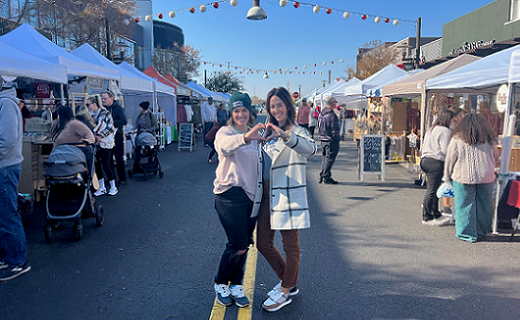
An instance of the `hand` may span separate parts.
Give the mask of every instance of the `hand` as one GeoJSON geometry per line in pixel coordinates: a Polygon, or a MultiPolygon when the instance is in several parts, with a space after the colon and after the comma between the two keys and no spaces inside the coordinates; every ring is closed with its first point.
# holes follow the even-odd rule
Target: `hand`
{"type": "Polygon", "coordinates": [[[268,137],[265,139],[268,140],[274,139],[280,137],[283,139],[285,139],[289,137],[289,136],[288,132],[280,128],[272,123],[268,123],[267,125],[267,129],[271,129],[272,134],[268,137]]]}
{"type": "Polygon", "coordinates": [[[101,137],[96,135],[96,144],[100,144],[98,143],[103,139],[101,137]]]}
{"type": "Polygon", "coordinates": [[[258,140],[265,141],[267,140],[263,137],[262,136],[259,131],[261,129],[266,129],[266,126],[262,123],[258,123],[250,130],[246,133],[244,135],[244,139],[246,143],[248,143],[253,140],[258,140]]]}

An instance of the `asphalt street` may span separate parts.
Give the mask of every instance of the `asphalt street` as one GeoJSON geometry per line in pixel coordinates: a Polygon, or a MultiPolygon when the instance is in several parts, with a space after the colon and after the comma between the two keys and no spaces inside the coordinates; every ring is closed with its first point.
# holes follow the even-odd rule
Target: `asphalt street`
{"type": "MultiPolygon", "coordinates": [[[[308,166],[308,190],[311,213],[311,228],[300,231],[301,263],[298,285],[301,291],[287,307],[275,313],[267,313],[260,307],[267,293],[279,280],[260,254],[248,267],[253,278],[252,307],[239,315],[237,306],[230,306],[219,316],[213,313],[213,319],[402,319],[518,319],[520,298],[520,236],[511,243],[507,234],[491,235],[483,241],[471,245],[454,237],[454,226],[433,227],[421,225],[420,206],[425,189],[413,184],[415,176],[399,165],[387,165],[385,182],[368,175],[363,183],[357,180],[357,150],[355,142],[342,142],[340,154],[333,168],[333,178],[341,182],[337,185],[325,185],[316,183],[321,163],[321,154],[309,158],[308,166]]],[[[74,241],[71,224],[62,223],[56,233],[53,243],[47,244],[44,237],[45,210],[42,204],[37,205],[33,214],[24,218],[28,244],[28,260],[33,270],[18,278],[0,284],[0,319],[53,319],[57,320],[90,319],[210,319],[214,305],[213,280],[226,239],[213,206],[212,184],[216,165],[205,162],[209,151],[199,138],[194,151],[178,151],[174,143],[159,154],[165,173],[163,180],[153,176],[146,180],[140,175],[134,175],[115,197],[103,196],[97,200],[105,209],[105,221],[103,227],[96,227],[94,219],[84,220],[83,239],[74,241]]],[[[275,243],[282,245],[278,234],[275,243]]]]}

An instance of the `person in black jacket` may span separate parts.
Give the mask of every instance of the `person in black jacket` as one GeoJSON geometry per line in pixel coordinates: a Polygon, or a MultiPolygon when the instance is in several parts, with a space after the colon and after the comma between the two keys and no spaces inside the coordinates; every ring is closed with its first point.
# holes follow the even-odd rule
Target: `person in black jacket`
{"type": "Polygon", "coordinates": [[[115,126],[117,129],[115,136],[115,146],[112,150],[112,154],[110,163],[112,171],[115,172],[114,167],[114,163],[113,158],[115,157],[116,162],[117,166],[117,174],[119,179],[118,183],[123,185],[126,184],[126,175],[124,157],[124,145],[125,141],[124,136],[124,127],[127,123],[125,111],[118,101],[114,101],[114,94],[109,91],[103,92],[101,97],[103,106],[110,112],[113,118],[115,126]]]}
{"type": "Polygon", "coordinates": [[[322,154],[323,155],[322,162],[322,170],[321,170],[318,182],[328,184],[337,184],[338,182],[331,177],[331,169],[339,152],[340,146],[340,129],[339,120],[334,111],[337,105],[337,99],[330,95],[326,100],[326,108],[323,108],[318,120],[319,124],[319,139],[321,140],[323,149],[322,154]]]}

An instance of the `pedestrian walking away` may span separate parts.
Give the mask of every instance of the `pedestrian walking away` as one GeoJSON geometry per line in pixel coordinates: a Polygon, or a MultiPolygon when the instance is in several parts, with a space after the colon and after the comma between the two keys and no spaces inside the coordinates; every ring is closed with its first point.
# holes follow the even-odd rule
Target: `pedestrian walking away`
{"type": "Polygon", "coordinates": [[[116,173],[119,179],[118,183],[121,185],[127,184],[127,180],[125,168],[124,152],[125,142],[124,127],[127,123],[127,117],[124,109],[115,98],[114,93],[107,91],[102,93],[101,97],[103,106],[109,111],[113,119],[115,127],[117,128],[115,135],[115,144],[110,157],[110,168],[112,172],[116,173]],[[114,166],[114,159],[115,157],[116,166],[114,166]]]}
{"type": "Polygon", "coordinates": [[[18,106],[19,101],[16,97],[16,91],[14,88],[6,90],[2,90],[4,81],[0,74],[0,281],[5,281],[10,280],[30,271],[31,267],[27,264],[26,255],[26,239],[25,232],[22,225],[21,217],[18,212],[18,188],[21,172],[21,162],[23,161],[22,150],[23,124],[22,115],[18,106]]]}
{"type": "Polygon", "coordinates": [[[422,223],[428,225],[443,225],[449,221],[449,217],[443,217],[438,207],[439,200],[437,196],[437,190],[441,184],[444,170],[444,163],[451,134],[449,127],[453,116],[453,112],[445,108],[439,115],[437,119],[426,133],[424,137],[420,166],[426,175],[427,179],[427,189],[423,200],[422,209],[422,223]]]}
{"type": "Polygon", "coordinates": [[[340,149],[340,131],[339,120],[334,110],[336,109],[337,101],[333,96],[329,96],[326,100],[326,107],[324,108],[319,116],[319,138],[321,141],[323,158],[322,159],[322,169],[318,181],[319,183],[332,184],[337,184],[338,182],[332,178],[331,170],[340,149]]]}
{"type": "Polygon", "coordinates": [[[482,116],[472,113],[462,118],[454,130],[452,139],[447,150],[443,180],[452,182],[455,196],[455,221],[456,237],[464,241],[475,242],[485,237],[492,225],[494,206],[493,192],[495,177],[495,169],[499,164],[499,156],[494,131],[482,116]]]}
{"type": "Polygon", "coordinates": [[[299,126],[303,127],[308,130],[309,128],[309,121],[310,121],[309,117],[310,111],[310,107],[307,103],[307,99],[303,97],[301,105],[298,109],[297,116],[297,122],[299,126]]]}
{"type": "Polygon", "coordinates": [[[269,122],[266,129],[269,135],[262,148],[263,162],[263,195],[258,219],[257,232],[257,246],[259,251],[266,259],[275,272],[280,281],[268,294],[268,298],[262,305],[265,310],[270,312],[277,311],[292,302],[292,297],[298,293],[297,283],[300,257],[299,237],[298,230],[310,227],[306,185],[306,168],[307,158],[316,153],[317,147],[315,142],[309,135],[307,129],[300,126],[295,122],[295,111],[290,93],[287,89],[282,87],[273,89],[268,93],[266,106],[269,117],[269,122]],[[275,231],[279,229],[282,236],[285,259],[274,245],[275,231]]]}
{"type": "Polygon", "coordinates": [[[219,129],[226,124],[226,120],[221,120],[204,136],[204,141],[211,149],[210,153],[209,153],[207,162],[209,163],[213,163],[213,156],[214,156],[216,152],[215,147],[215,143],[214,145],[216,135],[219,129]]]}
{"type": "Polygon", "coordinates": [[[261,122],[254,126],[251,101],[249,94],[237,92],[230,99],[231,118],[229,124],[223,127],[217,132],[215,140],[215,148],[218,153],[219,161],[214,182],[215,208],[227,236],[228,241],[220,262],[214,286],[218,302],[226,307],[234,302],[239,307],[249,306],[249,300],[242,285],[244,276],[248,247],[253,243],[252,236],[255,226],[262,192],[261,179],[261,157],[259,140],[264,140],[259,131],[266,128],[261,122]]]}

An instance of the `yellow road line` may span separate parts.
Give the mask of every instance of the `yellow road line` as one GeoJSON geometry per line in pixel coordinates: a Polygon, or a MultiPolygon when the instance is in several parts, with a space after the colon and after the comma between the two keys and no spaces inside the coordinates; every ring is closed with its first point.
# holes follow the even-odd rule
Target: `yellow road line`
{"type": "MultiPolygon", "coordinates": [[[[252,246],[249,250],[247,259],[243,285],[246,293],[250,301],[249,307],[239,308],[237,320],[250,320],[252,317],[252,308],[254,297],[254,293],[256,270],[258,252],[256,246],[252,246]]],[[[223,320],[227,308],[219,303],[218,302],[216,297],[214,303],[210,316],[209,320],[223,320]]],[[[256,243],[256,228],[253,234],[254,240],[256,243]]]]}
{"type": "MultiPolygon", "coordinates": [[[[255,280],[256,272],[257,258],[258,252],[256,246],[252,246],[249,251],[248,254],[244,279],[244,283],[243,285],[246,293],[250,301],[249,306],[239,309],[237,320],[251,320],[252,316],[254,296],[255,280]]],[[[256,243],[256,237],[255,240],[256,243]]]]}

